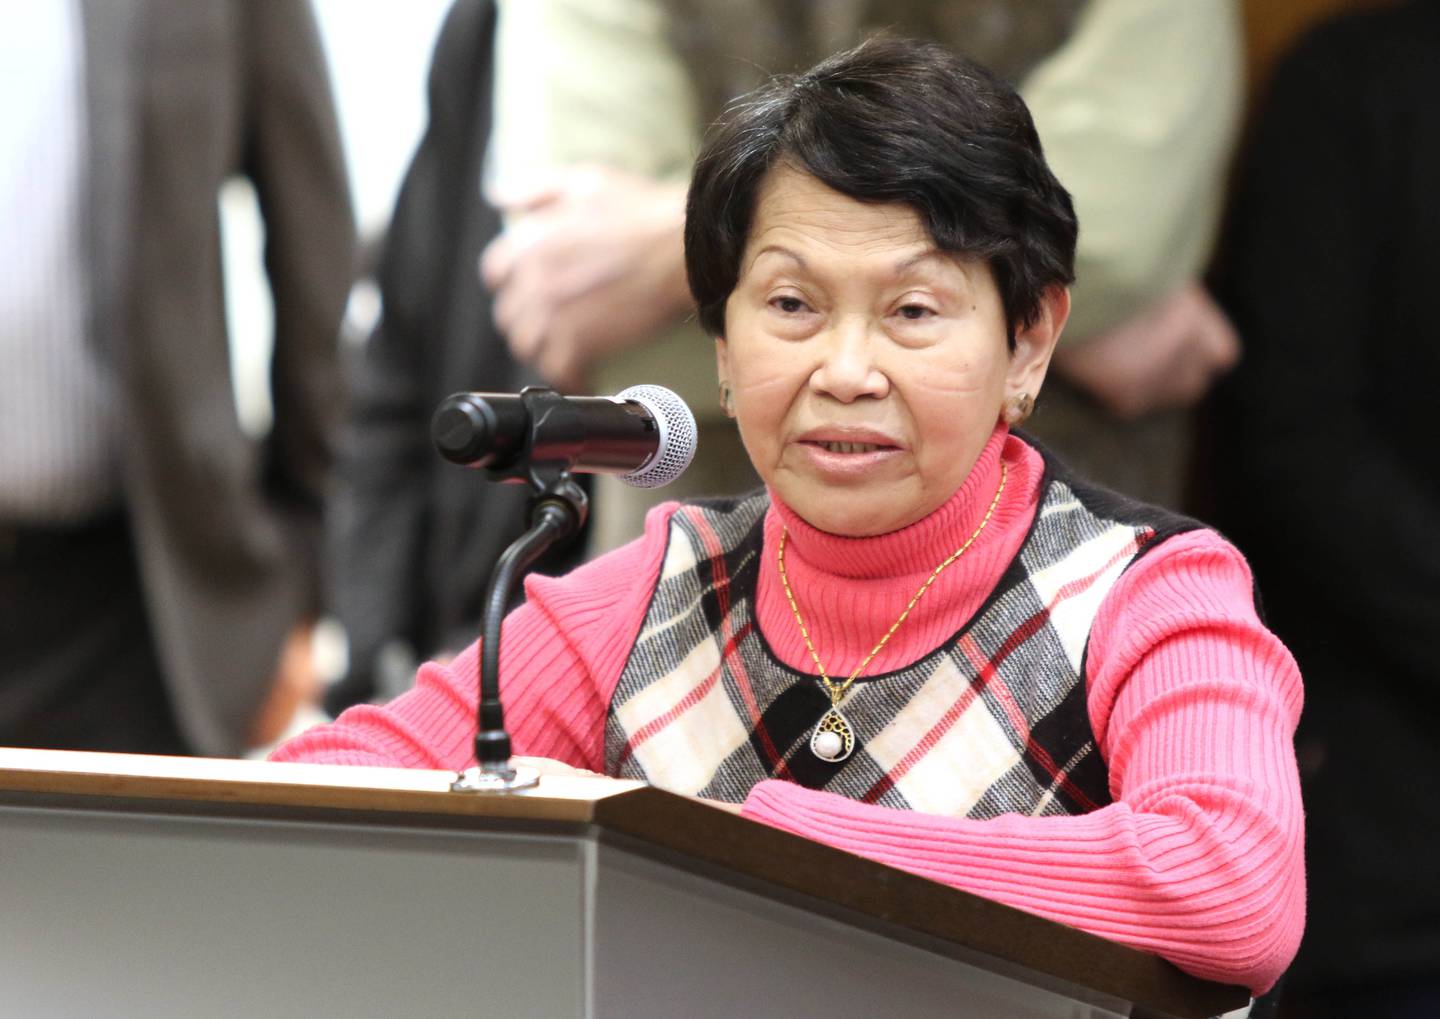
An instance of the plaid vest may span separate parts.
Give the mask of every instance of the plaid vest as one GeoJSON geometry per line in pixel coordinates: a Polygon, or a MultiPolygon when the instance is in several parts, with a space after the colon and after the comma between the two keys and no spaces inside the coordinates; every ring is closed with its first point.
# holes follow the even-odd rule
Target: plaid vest
{"type": "Polygon", "coordinates": [[[1110,802],[1107,768],[1096,747],[1086,705],[1085,656],[1089,633],[1099,605],[1127,567],[1166,537],[1201,525],[1057,474],[1048,463],[1039,510],[1020,551],[974,617],[948,642],[902,670],[858,679],[839,705],[856,736],[854,753],[841,762],[824,761],[810,750],[811,733],[831,704],[819,681],[778,662],[755,624],[754,605],[768,499],[764,492],[739,500],[686,504],[671,519],[666,556],[644,622],[611,700],[606,723],[606,772],[683,793],[739,803],[758,781],[776,777],[869,803],[942,815],[987,818],[1010,812],[1039,815],[1084,813],[1110,802]]]}

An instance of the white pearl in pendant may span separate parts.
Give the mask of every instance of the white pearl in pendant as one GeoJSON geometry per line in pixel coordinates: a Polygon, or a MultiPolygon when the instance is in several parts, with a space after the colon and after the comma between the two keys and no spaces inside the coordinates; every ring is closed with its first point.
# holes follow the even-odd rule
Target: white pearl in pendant
{"type": "Polygon", "coordinates": [[[812,747],[816,755],[826,760],[834,760],[841,754],[843,747],[843,740],[840,733],[832,731],[824,731],[815,735],[812,747]]]}

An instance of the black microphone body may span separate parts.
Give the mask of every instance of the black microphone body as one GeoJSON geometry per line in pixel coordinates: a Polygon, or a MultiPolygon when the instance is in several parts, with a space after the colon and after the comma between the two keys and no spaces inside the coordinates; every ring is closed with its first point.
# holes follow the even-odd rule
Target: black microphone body
{"type": "Polygon", "coordinates": [[[485,470],[493,480],[522,481],[536,465],[554,465],[573,472],[620,474],[625,482],[645,487],[664,484],[683,471],[693,453],[695,432],[693,417],[676,395],[656,386],[637,386],[614,397],[563,396],[545,387],[528,387],[519,393],[457,392],[439,405],[432,420],[432,436],[438,450],[448,461],[485,470]]]}
{"type": "Polygon", "coordinates": [[[436,409],[432,430],[438,450],[450,461],[466,466],[504,470],[524,457],[534,461],[571,463],[573,470],[589,473],[625,473],[639,468],[653,456],[659,445],[659,429],[653,417],[639,403],[592,396],[570,396],[547,402],[535,420],[532,440],[531,413],[522,394],[464,393],[451,396],[436,409]]]}

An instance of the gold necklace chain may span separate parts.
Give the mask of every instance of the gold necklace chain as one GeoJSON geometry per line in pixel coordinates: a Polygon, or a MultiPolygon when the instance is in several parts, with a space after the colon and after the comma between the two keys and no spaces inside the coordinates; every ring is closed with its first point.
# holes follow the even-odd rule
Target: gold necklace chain
{"type": "Polygon", "coordinates": [[[840,700],[903,623],[915,606],[945,569],[963,555],[979,537],[992,517],[1003,493],[1008,475],[1007,465],[1002,460],[1000,484],[982,520],[967,540],[936,567],[910,600],[904,610],[882,638],[843,683],[837,685],[831,678],[819,658],[790,588],[784,558],[788,529],[782,527],[777,556],[778,568],[784,591],[809,653],[816,666],[833,706],[838,706],[840,700]]]}

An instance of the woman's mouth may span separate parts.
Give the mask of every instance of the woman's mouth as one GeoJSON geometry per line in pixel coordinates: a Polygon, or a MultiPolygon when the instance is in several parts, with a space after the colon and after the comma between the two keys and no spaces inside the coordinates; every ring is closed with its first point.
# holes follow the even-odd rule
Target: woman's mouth
{"type": "Polygon", "coordinates": [[[809,470],[820,476],[844,483],[859,482],[871,477],[901,453],[901,448],[883,442],[846,440],[823,438],[805,438],[795,444],[809,470]]]}
{"type": "Polygon", "coordinates": [[[827,441],[812,443],[832,453],[850,454],[875,452],[881,449],[895,448],[873,443],[827,441]]]}

